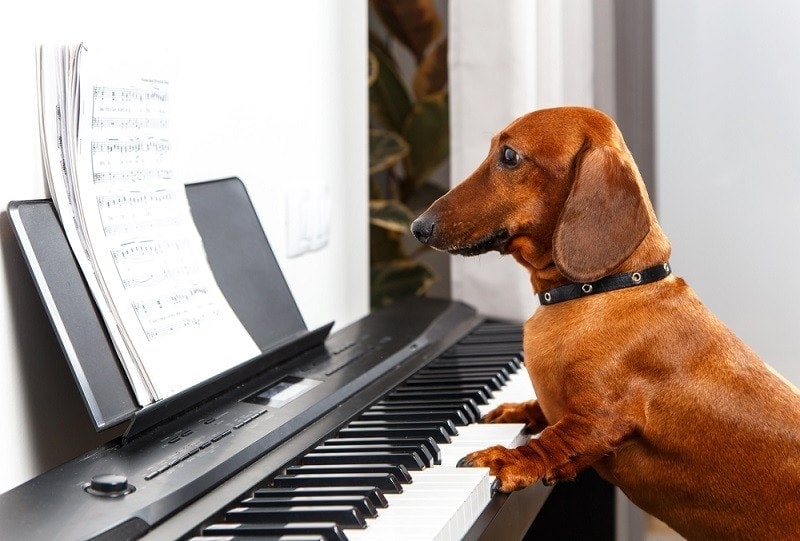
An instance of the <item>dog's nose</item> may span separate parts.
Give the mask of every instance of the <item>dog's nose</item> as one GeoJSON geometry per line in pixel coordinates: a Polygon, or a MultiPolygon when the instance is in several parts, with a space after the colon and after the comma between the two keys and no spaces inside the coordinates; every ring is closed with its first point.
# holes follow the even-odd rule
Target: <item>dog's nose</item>
{"type": "Polygon", "coordinates": [[[429,243],[435,227],[435,221],[427,217],[423,214],[411,223],[411,231],[419,241],[425,244],[429,243]]]}

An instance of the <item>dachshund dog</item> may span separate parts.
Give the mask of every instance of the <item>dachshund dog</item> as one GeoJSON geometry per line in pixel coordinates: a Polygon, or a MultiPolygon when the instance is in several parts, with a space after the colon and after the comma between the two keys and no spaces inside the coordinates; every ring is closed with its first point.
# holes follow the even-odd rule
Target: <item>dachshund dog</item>
{"type": "Polygon", "coordinates": [[[452,254],[475,255],[494,250],[511,255],[527,269],[541,305],[524,325],[524,357],[537,399],[517,404],[503,404],[486,415],[483,422],[523,422],[536,437],[515,450],[497,446],[468,454],[458,465],[489,467],[505,493],[542,481],[548,484],[571,479],[590,465],[638,505],[689,539],[800,539],[800,392],[770,368],[706,308],[683,279],[673,276],[668,261],[672,249],[657,221],[638,170],[617,126],[607,115],[590,108],[568,107],[536,111],[516,120],[493,138],[488,156],[472,175],[439,199],[411,225],[413,233],[423,243],[452,254]]]}

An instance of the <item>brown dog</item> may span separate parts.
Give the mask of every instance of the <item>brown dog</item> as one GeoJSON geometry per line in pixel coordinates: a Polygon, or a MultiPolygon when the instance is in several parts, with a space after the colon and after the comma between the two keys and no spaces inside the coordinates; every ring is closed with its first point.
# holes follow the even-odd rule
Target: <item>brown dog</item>
{"type": "Polygon", "coordinates": [[[590,465],[609,481],[619,486],[635,503],[690,539],[800,539],[800,395],[706,309],[683,279],[669,275],[670,244],[658,224],[637,168],[613,120],[596,110],[576,107],[540,110],[520,118],[494,137],[488,157],[471,176],[434,203],[411,227],[418,240],[452,254],[473,255],[492,250],[511,255],[530,271],[531,282],[542,303],[524,327],[525,362],[538,400],[501,406],[485,416],[487,422],[525,422],[538,437],[516,450],[497,446],[467,455],[461,465],[488,466],[507,492],[544,480],[547,484],[571,478],[590,465]]]}

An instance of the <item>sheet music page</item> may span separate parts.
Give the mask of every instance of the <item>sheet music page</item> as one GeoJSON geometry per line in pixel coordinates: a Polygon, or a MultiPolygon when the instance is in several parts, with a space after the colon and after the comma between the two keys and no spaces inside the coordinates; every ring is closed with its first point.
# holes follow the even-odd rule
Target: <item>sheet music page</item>
{"type": "MultiPolygon", "coordinates": [[[[75,206],[73,188],[76,172],[72,146],[68,142],[75,139],[76,121],[74,111],[76,107],[75,94],[66,92],[68,87],[74,86],[81,46],[42,45],[37,52],[37,84],[39,95],[40,142],[43,158],[43,169],[51,196],[66,236],[85,278],[88,287],[95,299],[104,299],[104,293],[90,260],[85,240],[79,232],[81,226],[73,210],[75,206]]],[[[153,389],[142,367],[127,346],[118,325],[106,324],[113,345],[139,404],[143,406],[154,401],[153,389]]],[[[97,302],[98,309],[105,322],[113,322],[115,316],[106,302],[97,302]]]]}
{"type": "MultiPolygon", "coordinates": [[[[117,349],[131,353],[121,358],[129,375],[139,373],[141,380],[131,382],[141,403],[165,398],[258,355],[260,350],[244,328],[217,285],[207,261],[201,239],[192,220],[183,182],[175,177],[172,164],[169,113],[169,82],[160,78],[129,78],[102,67],[115,65],[84,49],[74,60],[76,89],[74,156],[66,156],[74,165],[74,177],[58,187],[57,174],[52,177],[60,208],[64,199],[70,201],[72,215],[99,290],[94,297],[104,300],[107,308],[101,311],[112,334],[117,349]]],[[[69,88],[65,98],[69,109],[69,88]]]]}

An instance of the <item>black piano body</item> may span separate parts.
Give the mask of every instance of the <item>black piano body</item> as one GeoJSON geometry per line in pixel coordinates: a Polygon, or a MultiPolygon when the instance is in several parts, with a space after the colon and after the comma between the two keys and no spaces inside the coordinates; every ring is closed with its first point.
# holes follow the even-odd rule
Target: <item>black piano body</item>
{"type": "MultiPolygon", "coordinates": [[[[90,296],[80,276],[51,204],[47,201],[12,203],[10,213],[20,244],[93,421],[99,430],[126,421],[129,428],[121,438],[49,471],[0,496],[0,521],[5,539],[179,539],[203,535],[205,526],[223,521],[229,509],[261,487],[270,486],[319,444],[343,433],[367,410],[395,393],[407,380],[439,363],[466,374],[470,394],[475,388],[474,361],[468,370],[449,367],[463,348],[479,351],[465,354],[479,359],[501,356],[520,359],[519,327],[486,320],[462,303],[430,299],[411,299],[372,314],[330,335],[330,325],[309,332],[300,316],[241,182],[235,178],[187,186],[194,217],[204,242],[212,268],[226,297],[262,350],[262,356],[176,396],[145,408],[138,407],[113,353],[90,296]]],[[[549,490],[540,484],[510,495],[496,494],[464,535],[466,539],[520,539],[546,499],[549,490]]],[[[459,400],[459,391],[449,384],[433,389],[433,400],[459,400]]],[[[397,429],[409,433],[422,428],[403,422],[397,429]]],[[[417,385],[412,400],[425,403],[417,385]]],[[[472,402],[491,391],[485,390],[465,400],[472,402]]]]}

